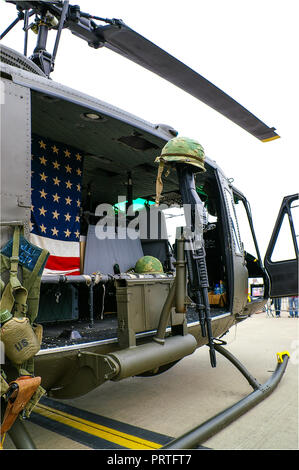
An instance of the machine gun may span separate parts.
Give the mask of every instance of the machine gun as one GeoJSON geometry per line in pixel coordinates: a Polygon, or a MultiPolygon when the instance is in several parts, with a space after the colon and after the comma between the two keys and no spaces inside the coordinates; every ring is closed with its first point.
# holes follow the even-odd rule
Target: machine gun
{"type": "Polygon", "coordinates": [[[210,360],[212,368],[216,366],[216,357],[211,324],[210,307],[208,296],[208,288],[209,286],[204,247],[202,237],[202,214],[203,204],[196,191],[194,179],[194,173],[190,165],[177,165],[177,172],[179,181],[183,204],[188,204],[191,208],[190,220],[187,223],[187,244],[186,255],[190,284],[191,293],[195,301],[201,327],[202,337],[208,336],[208,343],[210,351],[210,360]],[[192,241],[191,237],[195,238],[192,241]]]}

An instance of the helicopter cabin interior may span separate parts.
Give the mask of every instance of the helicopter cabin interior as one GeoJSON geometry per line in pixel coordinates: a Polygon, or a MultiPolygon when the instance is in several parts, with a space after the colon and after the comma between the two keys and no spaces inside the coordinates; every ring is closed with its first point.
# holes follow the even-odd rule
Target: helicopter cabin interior
{"type": "MultiPolygon", "coordinates": [[[[166,141],[153,132],[144,131],[131,123],[98,112],[73,102],[31,90],[32,172],[32,198],[31,235],[33,244],[38,236],[55,243],[58,237],[76,248],[80,256],[79,261],[71,255],[70,259],[77,265],[64,267],[54,263],[51,274],[47,264],[42,278],[39,313],[36,321],[44,326],[43,348],[98,340],[116,337],[121,320],[133,314],[135,333],[154,330],[157,326],[162,307],[175,275],[175,232],[185,223],[177,175],[174,169],[163,181],[163,190],[160,202],[170,208],[163,210],[158,232],[154,238],[121,239],[118,234],[117,220],[126,206],[119,202],[119,195],[124,196],[125,201],[133,201],[134,210],[146,212],[155,202],[157,165],[154,161],[166,141]],[[115,216],[111,225],[116,237],[110,240],[97,238],[97,225],[101,218],[97,211],[106,205],[113,206],[115,216]],[[134,273],[136,262],[146,254],[159,259],[163,267],[162,273],[139,276],[134,273]],[[72,271],[66,276],[59,275],[64,269],[72,271]],[[160,236],[165,227],[167,231],[166,239],[160,236]]],[[[206,162],[206,172],[195,174],[196,188],[205,208],[204,238],[209,285],[209,296],[212,317],[229,311],[229,296],[226,290],[227,260],[220,206],[220,192],[214,168],[206,162]]],[[[198,321],[198,315],[191,295],[188,290],[187,323],[198,321]]],[[[133,220],[127,217],[127,223],[133,220]]]]}

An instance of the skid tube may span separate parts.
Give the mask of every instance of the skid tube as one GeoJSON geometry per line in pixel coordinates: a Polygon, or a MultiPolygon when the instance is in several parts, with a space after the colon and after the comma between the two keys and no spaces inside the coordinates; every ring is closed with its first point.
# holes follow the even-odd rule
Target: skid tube
{"type": "Polygon", "coordinates": [[[20,449],[32,450],[36,450],[36,447],[32,439],[20,417],[18,417],[11,428],[8,432],[9,436],[16,448],[17,449],[22,450],[20,449]]]}
{"type": "Polygon", "coordinates": [[[207,440],[237,419],[263,400],[272,393],[280,381],[286,369],[289,357],[289,353],[285,351],[281,353],[277,353],[278,363],[274,372],[268,381],[261,385],[231,353],[218,344],[214,344],[215,350],[227,358],[242,373],[254,390],[253,392],[223,411],[203,423],[199,426],[189,431],[183,435],[171,441],[160,449],[195,449],[207,440]]]}

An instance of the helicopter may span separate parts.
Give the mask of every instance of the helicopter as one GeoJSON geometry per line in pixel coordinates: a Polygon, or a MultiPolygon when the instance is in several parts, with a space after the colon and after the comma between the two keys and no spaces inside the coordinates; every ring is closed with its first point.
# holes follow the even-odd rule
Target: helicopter
{"type": "MultiPolygon", "coordinates": [[[[17,7],[18,16],[2,34],[1,39],[20,21],[24,21],[24,55],[1,44],[1,76],[3,91],[1,138],[1,254],[12,259],[15,233],[20,239],[18,266],[26,286],[26,267],[44,254],[35,289],[27,299],[35,303],[36,316],[32,314],[32,326],[41,325],[43,332],[34,360],[34,376],[40,376],[42,387],[50,397],[61,399],[81,396],[110,380],[116,382],[132,376],[152,376],[163,373],[201,346],[209,346],[211,367],[217,367],[216,352],[223,354],[224,336],[232,326],[261,310],[270,297],[298,296],[298,247],[293,220],[298,194],[286,196],[282,203],[266,255],[263,263],[255,234],[249,202],[241,191],[235,187],[215,161],[206,156],[199,163],[190,157],[169,161],[164,149],[179,136],[176,130],[164,124],[155,125],[88,95],[51,80],[63,28],[68,29],[95,49],[106,47],[165,79],[206,104],[261,141],[266,142],[279,138],[278,134],[233,99],[196,72],[127,26],[122,20],[102,18],[84,12],[67,1],[7,1],[17,7]],[[276,248],[280,239],[280,230],[287,222],[294,254],[291,258],[276,260],[276,248]],[[241,238],[237,214],[240,210],[247,221],[255,253],[246,252],[241,238]],[[27,41],[30,30],[38,34],[32,57],[27,58],[27,41]],[[156,159],[162,156],[169,167],[167,177],[158,171],[156,159]],[[53,53],[46,51],[49,31],[56,31],[53,53]],[[150,268],[138,270],[138,261],[149,258],[150,268]],[[169,242],[169,229],[176,232],[169,242]],[[173,224],[177,212],[180,225],[173,224]]],[[[14,362],[6,358],[2,368],[9,384],[17,377],[14,362]]],[[[265,395],[240,364],[241,371],[253,385],[259,399],[265,395]]],[[[278,368],[281,376],[287,363],[285,355],[278,368]]],[[[18,353],[26,348],[18,341],[18,353]]],[[[278,385],[275,380],[269,390],[278,385]]]]}

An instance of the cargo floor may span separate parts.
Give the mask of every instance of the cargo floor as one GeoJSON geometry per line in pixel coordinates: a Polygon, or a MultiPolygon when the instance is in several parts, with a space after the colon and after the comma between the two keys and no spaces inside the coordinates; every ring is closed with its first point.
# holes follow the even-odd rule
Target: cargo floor
{"type": "MultiPolygon", "coordinates": [[[[81,320],[74,322],[58,322],[51,324],[43,324],[43,341],[41,347],[43,349],[53,348],[85,343],[90,342],[117,338],[117,318],[116,314],[104,315],[104,319],[95,319],[92,326],[89,319],[81,320]]],[[[187,322],[190,323],[198,321],[198,316],[194,308],[189,308],[187,314],[187,322]]],[[[211,315],[213,318],[227,312],[227,311],[223,309],[211,309],[211,315]]]]}

